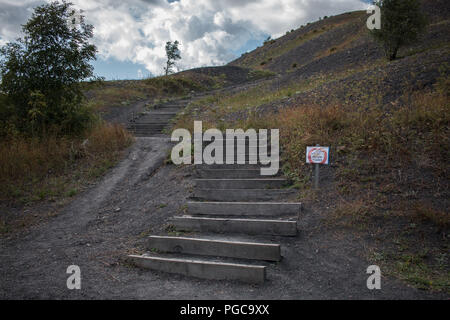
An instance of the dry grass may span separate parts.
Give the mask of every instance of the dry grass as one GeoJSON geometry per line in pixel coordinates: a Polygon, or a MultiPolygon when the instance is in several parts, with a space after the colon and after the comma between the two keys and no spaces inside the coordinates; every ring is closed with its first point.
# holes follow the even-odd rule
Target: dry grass
{"type": "Polygon", "coordinates": [[[92,105],[94,109],[102,111],[107,107],[127,106],[137,101],[148,98],[178,97],[190,93],[192,90],[199,91],[214,87],[220,87],[224,82],[223,78],[197,74],[190,72],[186,72],[181,74],[151,78],[143,80],[132,80],[110,81],[100,84],[85,84],[85,88],[89,97],[89,101],[92,105]]]}
{"type": "Polygon", "coordinates": [[[122,150],[132,142],[132,136],[122,127],[117,125],[101,124],[93,128],[82,138],[59,137],[52,135],[41,138],[30,138],[22,137],[6,138],[0,142],[0,194],[0,199],[4,201],[11,201],[20,200],[24,202],[47,199],[54,199],[64,196],[73,196],[88,181],[102,174],[117,161],[122,150]]]}
{"type": "Polygon", "coordinates": [[[450,226],[450,217],[449,213],[441,210],[436,209],[427,204],[418,202],[413,205],[413,211],[416,218],[420,221],[425,221],[430,222],[438,227],[442,230],[447,230],[450,226]]]}
{"type": "Polygon", "coordinates": [[[387,112],[376,106],[363,112],[357,111],[349,111],[348,106],[333,105],[324,107],[317,105],[300,106],[281,110],[276,114],[268,115],[264,117],[247,118],[244,123],[239,123],[246,127],[261,128],[266,127],[270,122],[270,128],[280,128],[280,135],[284,153],[284,159],[300,176],[305,166],[303,158],[298,156],[305,153],[306,146],[318,144],[331,146],[336,153],[344,158],[346,154],[352,154],[360,157],[362,161],[371,162],[370,166],[375,165],[385,168],[395,163],[399,165],[411,165],[421,158],[421,163],[433,169],[437,173],[449,175],[449,170],[447,161],[450,157],[450,107],[446,96],[438,92],[416,93],[409,99],[412,104],[400,106],[395,110],[387,112]]]}
{"type": "Polygon", "coordinates": [[[145,90],[125,86],[123,87],[107,87],[94,90],[94,96],[91,100],[91,105],[92,103],[94,109],[99,111],[103,110],[108,107],[121,106],[126,106],[135,101],[146,98],[147,94],[153,92],[149,89],[145,90]]]}

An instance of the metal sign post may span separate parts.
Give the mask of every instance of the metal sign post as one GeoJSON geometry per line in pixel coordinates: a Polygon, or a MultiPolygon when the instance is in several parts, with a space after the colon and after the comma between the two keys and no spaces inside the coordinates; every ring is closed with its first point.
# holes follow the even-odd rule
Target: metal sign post
{"type": "Polygon", "coordinates": [[[315,189],[319,189],[319,178],[320,170],[320,166],[319,164],[315,164],[315,174],[314,187],[315,189]]]}
{"type": "Polygon", "coordinates": [[[314,179],[314,187],[315,189],[319,189],[319,185],[320,165],[323,164],[329,164],[329,147],[321,147],[318,145],[314,146],[316,147],[307,147],[306,154],[306,162],[312,164],[314,164],[315,168],[314,179]]]}

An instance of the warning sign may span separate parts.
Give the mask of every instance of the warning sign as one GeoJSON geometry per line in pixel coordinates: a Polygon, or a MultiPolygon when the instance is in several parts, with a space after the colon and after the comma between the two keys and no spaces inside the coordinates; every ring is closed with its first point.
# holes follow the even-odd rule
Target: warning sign
{"type": "Polygon", "coordinates": [[[315,147],[307,147],[306,154],[306,161],[307,163],[316,164],[329,164],[329,147],[323,147],[317,146],[315,147]]]}

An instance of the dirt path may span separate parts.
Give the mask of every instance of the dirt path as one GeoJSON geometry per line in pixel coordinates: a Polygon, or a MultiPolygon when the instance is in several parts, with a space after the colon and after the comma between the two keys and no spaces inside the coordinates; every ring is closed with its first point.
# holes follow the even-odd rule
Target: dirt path
{"type": "Polygon", "coordinates": [[[160,138],[140,138],[130,149],[126,158],[117,165],[98,185],[82,194],[53,218],[9,239],[1,239],[0,256],[0,299],[9,299],[192,299],[362,299],[383,298],[406,299],[442,298],[442,295],[435,295],[410,288],[395,280],[383,278],[381,291],[369,291],[366,287],[366,269],[369,263],[360,257],[365,241],[346,237],[332,231],[323,232],[320,222],[325,213],[307,209],[300,222],[301,232],[299,237],[282,241],[284,259],[280,263],[271,265],[268,271],[268,281],[263,285],[250,285],[226,281],[207,281],[138,269],[128,264],[121,258],[132,252],[142,252],[145,236],[150,233],[163,233],[167,218],[181,211],[189,194],[191,167],[160,166],[170,147],[168,141],[160,138]],[[68,290],[66,286],[66,268],[73,264],[80,266],[82,277],[82,290],[68,290]]]}
{"type": "MultiPolygon", "coordinates": [[[[383,277],[381,291],[369,291],[366,286],[366,269],[371,263],[363,259],[367,241],[323,225],[327,215],[326,202],[319,208],[306,208],[299,222],[301,231],[299,237],[288,239],[274,237],[273,241],[281,243],[283,259],[280,263],[268,265],[267,281],[262,285],[250,285],[236,282],[203,280],[139,269],[127,263],[123,258],[128,254],[145,252],[145,237],[150,234],[168,234],[165,229],[168,218],[180,213],[184,209],[192,187],[192,166],[178,167],[163,164],[171,147],[168,138],[139,138],[128,150],[123,160],[96,185],[77,196],[57,214],[8,238],[0,238],[0,299],[375,299],[412,299],[445,298],[445,294],[433,294],[413,289],[395,280],[383,277]],[[77,265],[81,268],[82,290],[68,290],[66,284],[69,275],[65,272],[70,265],[77,265]]],[[[145,100],[136,104],[132,110],[141,110],[145,104],[145,100]]],[[[115,114],[116,121],[126,121],[126,115],[115,114]]]]}

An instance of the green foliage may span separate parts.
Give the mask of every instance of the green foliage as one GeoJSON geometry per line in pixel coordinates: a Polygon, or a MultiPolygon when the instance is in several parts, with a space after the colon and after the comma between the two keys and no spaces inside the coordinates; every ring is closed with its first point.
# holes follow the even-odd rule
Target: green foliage
{"type": "Polygon", "coordinates": [[[80,81],[86,78],[93,77],[93,68],[88,61],[95,59],[96,47],[88,42],[93,35],[93,26],[85,23],[84,17],[80,15],[79,25],[72,25],[68,23],[75,13],[71,7],[72,3],[62,2],[54,2],[36,7],[30,19],[22,28],[25,37],[19,39],[14,43],[9,43],[0,49],[0,74],[1,78],[0,89],[5,95],[0,101],[0,113],[5,115],[8,123],[13,123],[21,131],[37,133],[51,128],[58,127],[67,133],[76,133],[81,131],[89,122],[91,115],[83,104],[83,95],[81,90],[80,81]]]}
{"type": "Polygon", "coordinates": [[[383,45],[386,55],[389,60],[395,60],[399,49],[403,46],[410,44],[416,41],[419,35],[425,28],[426,24],[426,17],[421,13],[420,2],[419,0],[381,0],[374,3],[381,8],[381,29],[375,29],[370,32],[375,39],[383,45]]]}
{"type": "Polygon", "coordinates": [[[166,44],[165,49],[167,58],[166,67],[164,67],[165,74],[166,76],[173,72],[173,66],[175,65],[175,61],[181,59],[179,48],[178,47],[179,43],[177,40],[174,42],[168,41],[166,44]]]}

